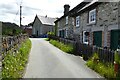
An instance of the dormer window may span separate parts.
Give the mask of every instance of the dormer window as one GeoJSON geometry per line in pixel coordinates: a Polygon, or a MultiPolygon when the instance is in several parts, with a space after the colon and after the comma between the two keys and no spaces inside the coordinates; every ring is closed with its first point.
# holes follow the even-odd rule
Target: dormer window
{"type": "Polygon", "coordinates": [[[89,12],[89,23],[92,24],[90,23],[95,23],[96,21],[96,9],[92,10],[89,12]]]}
{"type": "Polygon", "coordinates": [[[79,27],[80,25],[80,16],[77,16],[76,19],[76,27],[79,27]]]}

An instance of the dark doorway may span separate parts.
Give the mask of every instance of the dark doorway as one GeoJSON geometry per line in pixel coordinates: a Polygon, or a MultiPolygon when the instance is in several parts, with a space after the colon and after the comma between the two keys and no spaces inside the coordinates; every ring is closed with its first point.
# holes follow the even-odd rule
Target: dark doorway
{"type": "Polygon", "coordinates": [[[37,36],[39,36],[38,31],[37,32],[37,36]]]}
{"type": "Polygon", "coordinates": [[[120,30],[112,30],[111,33],[111,41],[110,48],[114,50],[116,50],[120,45],[120,30]]]}

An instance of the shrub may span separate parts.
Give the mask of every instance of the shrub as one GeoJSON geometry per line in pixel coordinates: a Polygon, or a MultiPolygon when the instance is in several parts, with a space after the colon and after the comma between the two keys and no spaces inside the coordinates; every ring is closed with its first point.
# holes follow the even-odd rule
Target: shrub
{"type": "Polygon", "coordinates": [[[51,35],[55,35],[55,33],[53,32],[49,32],[46,34],[51,35]]]}
{"type": "Polygon", "coordinates": [[[17,52],[19,53],[14,53],[8,52],[5,57],[3,61],[2,62],[2,77],[3,79],[8,78],[22,78],[25,67],[28,59],[29,52],[31,48],[31,44],[30,40],[26,40],[25,42],[21,44],[21,47],[19,51],[17,52]]]}
{"type": "Polygon", "coordinates": [[[115,62],[119,64],[120,64],[120,56],[116,50],[115,52],[115,62]]]}

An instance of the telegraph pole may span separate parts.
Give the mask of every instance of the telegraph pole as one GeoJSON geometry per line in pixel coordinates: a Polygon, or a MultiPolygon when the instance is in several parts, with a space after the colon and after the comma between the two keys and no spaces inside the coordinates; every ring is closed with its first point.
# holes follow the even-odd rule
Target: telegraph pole
{"type": "Polygon", "coordinates": [[[22,24],[21,25],[22,17],[22,6],[20,4],[20,28],[22,24]]]}

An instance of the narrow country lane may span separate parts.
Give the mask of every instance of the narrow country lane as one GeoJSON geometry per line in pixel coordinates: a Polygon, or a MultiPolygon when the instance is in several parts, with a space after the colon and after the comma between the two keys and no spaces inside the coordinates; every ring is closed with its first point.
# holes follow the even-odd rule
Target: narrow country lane
{"type": "Polygon", "coordinates": [[[44,40],[45,39],[35,38],[31,38],[32,43],[32,47],[29,58],[28,64],[26,70],[26,72],[24,78],[100,78],[100,76],[98,74],[94,72],[85,65],[85,60],[84,62],[82,58],[79,57],[81,56],[76,56],[69,54],[67,54],[50,44],[49,42],[44,40]]]}

